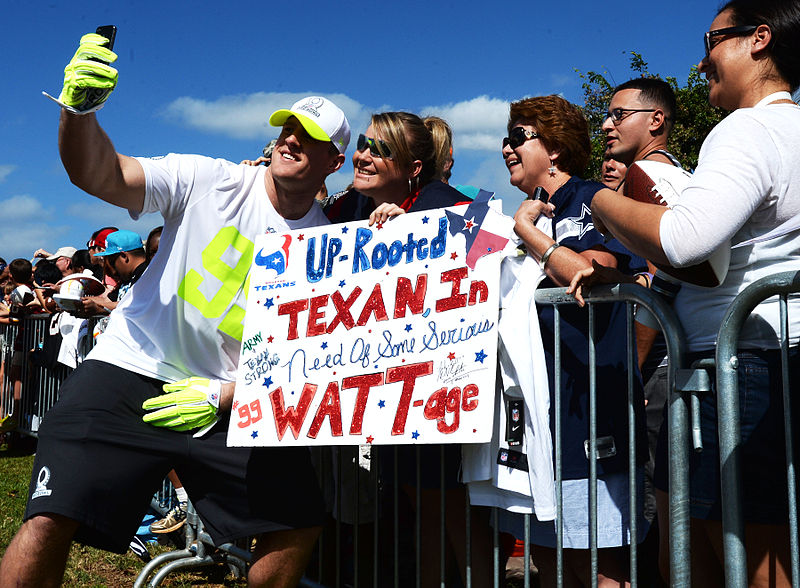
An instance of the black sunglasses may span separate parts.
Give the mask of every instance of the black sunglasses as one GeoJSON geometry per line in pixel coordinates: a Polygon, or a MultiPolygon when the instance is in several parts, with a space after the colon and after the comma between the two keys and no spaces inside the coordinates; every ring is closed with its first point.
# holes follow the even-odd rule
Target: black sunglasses
{"type": "Polygon", "coordinates": [[[708,60],[711,51],[720,41],[712,44],[712,38],[725,35],[743,36],[751,33],[758,28],[756,25],[743,25],[737,26],[729,27],[708,31],[704,34],[705,56],[708,60]]]}
{"type": "Polygon", "coordinates": [[[625,113],[643,112],[655,112],[657,109],[644,109],[622,108],[615,108],[610,110],[606,114],[606,118],[611,118],[612,122],[616,125],[620,123],[625,117],[626,119],[625,113]]]}
{"type": "Polygon", "coordinates": [[[535,139],[540,137],[539,133],[525,129],[522,127],[514,127],[510,132],[508,137],[503,138],[502,143],[503,148],[510,146],[513,150],[518,148],[528,140],[535,139]]]}
{"type": "Polygon", "coordinates": [[[357,151],[362,152],[364,149],[369,148],[371,155],[380,158],[392,158],[392,153],[390,147],[385,141],[368,137],[360,133],[357,142],[357,151]]]}

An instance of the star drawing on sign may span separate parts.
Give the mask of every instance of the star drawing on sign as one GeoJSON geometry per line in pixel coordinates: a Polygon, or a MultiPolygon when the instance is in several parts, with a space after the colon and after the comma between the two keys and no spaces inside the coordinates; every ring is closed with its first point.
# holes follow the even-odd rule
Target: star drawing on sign
{"type": "Polygon", "coordinates": [[[341,280],[339,283],[339,288],[341,288],[345,287],[346,283],[345,280],[341,280]]]}
{"type": "Polygon", "coordinates": [[[423,224],[427,224],[429,220],[429,217],[425,216],[421,219],[423,224]]]}
{"type": "Polygon", "coordinates": [[[451,257],[452,261],[453,260],[457,259],[458,256],[456,252],[452,252],[450,257],[451,257]]]}
{"type": "Polygon", "coordinates": [[[273,382],[272,378],[270,377],[265,377],[262,385],[266,387],[268,387],[272,386],[273,382]]]}
{"type": "Polygon", "coordinates": [[[418,439],[420,435],[418,431],[414,431],[413,433],[412,431],[412,439],[416,440],[418,439]]]}
{"type": "Polygon", "coordinates": [[[450,352],[447,357],[449,361],[450,360],[454,360],[455,358],[456,357],[454,352],[450,352]]]}
{"type": "Polygon", "coordinates": [[[374,441],[374,437],[370,435],[368,437],[367,435],[366,441],[369,445],[370,444],[374,441]]]}
{"type": "Polygon", "coordinates": [[[268,343],[272,343],[274,339],[274,337],[270,335],[267,339],[268,343]]]}
{"type": "Polygon", "coordinates": [[[264,305],[267,309],[271,308],[274,304],[273,299],[271,298],[267,298],[264,304],[264,305]]]}
{"type": "Polygon", "coordinates": [[[476,223],[474,221],[474,216],[470,219],[465,219],[464,222],[464,227],[461,231],[468,231],[471,235],[472,229],[476,227],[476,223]]]}
{"type": "Polygon", "coordinates": [[[251,437],[254,439],[258,437],[258,432],[259,431],[255,430],[251,433],[251,437]]]}
{"type": "Polygon", "coordinates": [[[478,362],[483,363],[484,359],[486,359],[487,355],[483,350],[479,350],[481,351],[475,353],[476,356],[475,361],[478,362]]]}
{"type": "Polygon", "coordinates": [[[407,332],[409,332],[413,329],[412,328],[411,324],[407,324],[405,328],[406,333],[407,332]]]}
{"type": "Polygon", "coordinates": [[[299,240],[297,241],[303,241],[304,239],[304,234],[299,234],[297,239],[299,240]]]}
{"type": "Polygon", "coordinates": [[[321,345],[322,350],[327,349],[328,345],[328,343],[327,342],[323,342],[321,345]]]}
{"type": "Polygon", "coordinates": [[[384,408],[385,406],[385,400],[381,399],[383,400],[379,400],[378,405],[379,408],[384,408]]]}
{"type": "Polygon", "coordinates": [[[346,234],[348,232],[348,228],[349,227],[345,226],[341,228],[343,234],[346,234]]]}
{"type": "Polygon", "coordinates": [[[376,223],[376,227],[379,231],[380,230],[383,228],[384,223],[383,222],[380,222],[376,223]]]}

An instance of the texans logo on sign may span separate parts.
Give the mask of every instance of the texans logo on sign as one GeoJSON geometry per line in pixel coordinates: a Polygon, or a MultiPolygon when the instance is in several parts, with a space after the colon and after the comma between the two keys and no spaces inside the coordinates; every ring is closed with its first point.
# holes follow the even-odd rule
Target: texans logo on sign
{"type": "Polygon", "coordinates": [[[258,265],[265,266],[266,268],[275,270],[277,275],[283,274],[286,270],[289,254],[289,246],[291,242],[291,235],[285,235],[282,249],[267,255],[262,255],[263,250],[259,251],[255,256],[255,263],[258,265]]]}

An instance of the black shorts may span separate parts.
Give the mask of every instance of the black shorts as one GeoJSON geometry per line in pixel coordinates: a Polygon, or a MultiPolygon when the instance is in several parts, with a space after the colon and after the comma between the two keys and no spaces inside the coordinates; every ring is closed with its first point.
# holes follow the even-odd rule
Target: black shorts
{"type": "Polygon", "coordinates": [[[303,528],[323,524],[324,505],[307,448],[243,448],[226,446],[227,420],[225,416],[204,438],[194,439],[191,432],[182,433],[149,425],[141,421],[143,400],[161,394],[162,382],[98,361],[86,361],[62,384],[58,403],[46,415],[41,426],[25,519],[44,513],[60,514],[82,523],[74,539],[85,544],[120,553],[125,551],[149,505],[150,499],[170,469],[175,468],[207,530],[217,545],[241,537],[282,529],[303,528]]]}

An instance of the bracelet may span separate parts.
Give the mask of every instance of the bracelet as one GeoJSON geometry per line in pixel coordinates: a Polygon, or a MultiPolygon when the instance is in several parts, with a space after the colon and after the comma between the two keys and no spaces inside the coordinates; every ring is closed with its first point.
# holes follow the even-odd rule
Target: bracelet
{"type": "Polygon", "coordinates": [[[654,276],[652,273],[648,272],[640,272],[634,275],[635,278],[642,277],[644,278],[646,282],[646,286],[644,287],[650,288],[652,284],[652,281],[654,276]]]}
{"type": "Polygon", "coordinates": [[[539,263],[540,269],[544,270],[546,265],[554,251],[561,245],[557,242],[554,242],[543,254],[540,259],[539,263]]]}

